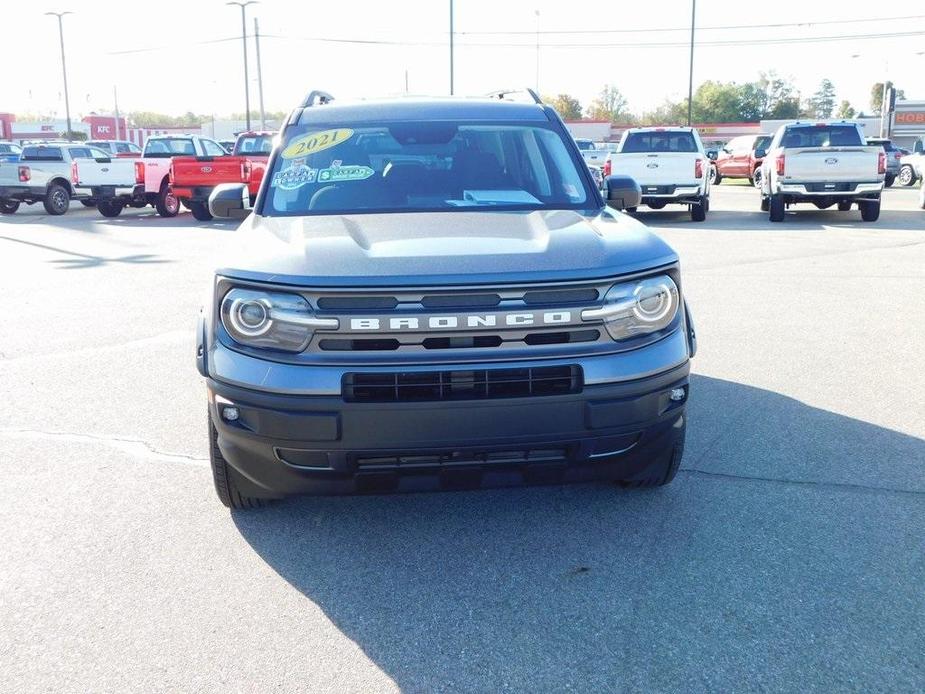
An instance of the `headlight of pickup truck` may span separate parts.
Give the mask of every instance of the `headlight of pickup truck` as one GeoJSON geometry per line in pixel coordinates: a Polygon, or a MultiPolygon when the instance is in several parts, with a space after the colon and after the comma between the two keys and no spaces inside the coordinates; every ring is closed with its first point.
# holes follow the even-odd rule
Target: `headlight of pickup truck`
{"type": "Polygon", "coordinates": [[[608,332],[614,340],[625,340],[659,331],[669,326],[677,315],[680,302],[678,289],[674,281],[667,274],[615,285],[605,294],[604,305],[600,308],[582,310],[582,320],[602,320],[608,332]]]}
{"type": "Polygon", "coordinates": [[[320,328],[337,329],[338,319],[317,318],[306,300],[299,295],[282,292],[268,292],[233,287],[222,299],[220,309],[221,323],[231,338],[242,345],[293,352],[303,351],[308,344],[315,330],[320,328]]]}

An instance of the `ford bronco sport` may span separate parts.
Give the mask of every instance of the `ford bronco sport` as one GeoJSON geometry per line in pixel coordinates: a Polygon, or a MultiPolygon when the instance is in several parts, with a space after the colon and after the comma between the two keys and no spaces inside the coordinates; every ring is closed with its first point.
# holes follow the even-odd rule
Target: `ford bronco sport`
{"type": "Polygon", "coordinates": [[[229,508],[250,508],[290,494],[401,491],[613,479],[627,486],[656,486],[673,480],[683,453],[689,366],[696,342],[682,291],[677,254],[638,221],[612,208],[639,205],[640,187],[624,177],[609,177],[602,197],[561,119],[532,92],[529,104],[502,98],[335,102],[326,93],[314,92],[288,117],[252,211],[244,184],[221,184],[209,198],[215,217],[246,217],[215,273],[198,328],[197,368],[207,381],[211,464],[218,497],[229,508]]]}

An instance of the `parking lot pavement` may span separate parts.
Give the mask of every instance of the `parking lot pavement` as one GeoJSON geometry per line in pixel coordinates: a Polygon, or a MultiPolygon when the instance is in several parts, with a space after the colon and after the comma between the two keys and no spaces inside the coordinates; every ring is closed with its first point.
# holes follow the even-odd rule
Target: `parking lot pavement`
{"type": "Polygon", "coordinates": [[[925,212],[915,209],[916,190],[888,189],[880,222],[865,225],[857,214],[799,208],[783,224],[769,225],[752,188],[724,184],[715,188],[708,222],[694,225],[684,212],[640,212],[639,216],[678,249],[701,348],[693,364],[687,448],[681,473],[669,488],[630,492],[598,485],[389,496],[293,499],[254,513],[228,513],[214,497],[206,457],[205,392],[193,364],[193,325],[214,253],[234,227],[132,211],[112,221],[84,209],[54,220],[31,209],[0,220],[0,270],[7,314],[0,324],[0,537],[0,677],[16,691],[266,691],[549,691],[882,690],[921,691],[925,686],[921,655],[925,624],[925,212]]]}

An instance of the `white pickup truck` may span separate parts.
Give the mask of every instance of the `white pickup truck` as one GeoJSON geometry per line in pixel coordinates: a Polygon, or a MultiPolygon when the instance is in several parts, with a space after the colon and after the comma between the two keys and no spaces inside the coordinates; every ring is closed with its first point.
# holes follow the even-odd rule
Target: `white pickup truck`
{"type": "Polygon", "coordinates": [[[64,215],[69,208],[72,199],[91,205],[96,201],[95,195],[134,172],[131,160],[113,160],[103,151],[84,144],[61,142],[51,142],[24,146],[18,162],[0,162],[0,213],[11,214],[17,211],[21,203],[32,204],[41,201],[49,215],[64,215]]]}
{"type": "Polygon", "coordinates": [[[688,205],[692,221],[704,221],[709,208],[710,184],[708,174],[709,165],[700,137],[695,129],[684,127],[649,127],[645,128],[631,128],[625,132],[612,159],[613,172],[632,177],[640,186],[642,195],[641,202],[653,209],[662,209],[668,204],[688,205]]]}
{"type": "Polygon", "coordinates": [[[862,130],[856,123],[845,121],[813,123],[800,121],[781,126],[773,137],[762,165],[761,191],[761,209],[768,212],[771,222],[783,222],[786,207],[798,203],[812,203],[819,209],[826,209],[836,204],[839,211],[849,211],[853,204],[857,204],[863,221],[872,222],[878,219],[880,211],[880,198],[884,185],[886,170],[886,154],[880,145],[866,145],[862,130]]]}
{"type": "Polygon", "coordinates": [[[174,217],[179,213],[180,201],[170,190],[169,175],[172,159],[179,156],[191,156],[209,158],[226,156],[227,152],[216,141],[193,135],[166,135],[149,137],[145,143],[141,159],[130,160],[136,163],[136,183],[144,188],[136,191],[136,196],[142,196],[147,203],[153,205],[161,217],[174,217]]]}

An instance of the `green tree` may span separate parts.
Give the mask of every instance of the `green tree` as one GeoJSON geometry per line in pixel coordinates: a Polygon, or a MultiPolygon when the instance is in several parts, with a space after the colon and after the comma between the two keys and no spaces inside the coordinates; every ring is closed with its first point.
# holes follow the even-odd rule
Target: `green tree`
{"type": "Polygon", "coordinates": [[[589,117],[596,120],[607,120],[612,123],[619,121],[626,121],[628,115],[627,108],[628,102],[618,89],[612,85],[605,85],[597,98],[593,101],[588,110],[589,117]]]}
{"type": "Polygon", "coordinates": [[[673,125],[686,123],[687,113],[687,102],[674,102],[667,99],[663,104],[652,111],[645,112],[641,118],[641,122],[648,125],[673,125]]]}
{"type": "Polygon", "coordinates": [[[809,100],[809,110],[812,116],[816,118],[826,119],[831,118],[835,108],[836,100],[835,102],[836,94],[834,84],[827,78],[821,81],[817,90],[809,100]]]}
{"type": "MultiPolygon", "coordinates": [[[[871,86],[870,97],[870,106],[873,112],[877,114],[881,113],[884,85],[883,87],[883,82],[878,82],[871,86]]],[[[905,99],[905,94],[903,89],[896,89],[896,99],[905,99]]],[[[896,86],[891,81],[887,81],[887,88],[896,86]]]]}
{"type": "Polygon", "coordinates": [[[836,117],[842,119],[850,119],[855,117],[856,112],[848,100],[842,100],[836,113],[836,117]]]}
{"type": "Polygon", "coordinates": [[[58,134],[60,138],[65,139],[72,141],[78,141],[82,142],[88,140],[88,136],[85,132],[72,130],[70,133],[70,138],[67,130],[58,134]]]}
{"type": "Polygon", "coordinates": [[[553,98],[544,98],[543,101],[552,106],[563,120],[577,120],[582,118],[582,108],[579,101],[570,95],[562,93],[553,98]]]}

